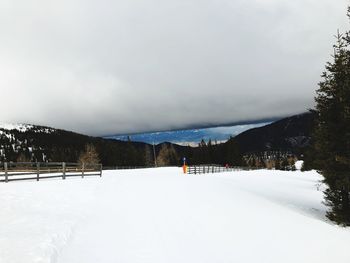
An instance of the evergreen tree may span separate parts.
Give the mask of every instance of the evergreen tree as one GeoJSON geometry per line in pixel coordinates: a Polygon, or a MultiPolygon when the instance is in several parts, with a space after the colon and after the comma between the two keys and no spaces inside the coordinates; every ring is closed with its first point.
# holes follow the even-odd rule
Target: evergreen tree
{"type": "Polygon", "coordinates": [[[289,170],[289,163],[287,158],[286,157],[282,159],[281,165],[281,169],[284,170],[289,170]]]}
{"type": "Polygon", "coordinates": [[[225,145],[226,149],[225,150],[225,164],[228,164],[232,166],[241,166],[242,164],[242,155],[241,155],[237,141],[232,137],[230,137],[230,138],[226,144],[225,145]]]}
{"type": "Polygon", "coordinates": [[[150,148],[147,144],[144,149],[144,160],[145,160],[144,164],[147,168],[148,167],[154,166],[154,156],[153,158],[151,147],[150,148]]]}
{"type": "MultiPolygon", "coordinates": [[[[342,225],[350,225],[350,53],[349,49],[350,39],[349,31],[345,36],[339,33],[336,37],[337,39],[334,49],[333,61],[327,63],[325,72],[321,75],[323,80],[319,83],[319,87],[315,100],[317,104],[316,109],[317,117],[314,137],[315,157],[315,163],[324,177],[328,188],[325,192],[326,203],[330,208],[327,214],[328,218],[342,225]]],[[[348,9],[348,17],[350,13],[350,9],[348,9]]]]}
{"type": "MultiPolygon", "coordinates": [[[[123,165],[128,166],[135,166],[139,165],[139,161],[140,155],[139,156],[136,149],[134,146],[130,136],[128,136],[128,140],[125,146],[124,152],[123,153],[124,161],[123,165]]],[[[143,157],[143,154],[142,155],[143,157]]]]}
{"type": "Polygon", "coordinates": [[[209,155],[208,148],[206,143],[203,138],[199,144],[199,154],[198,159],[199,157],[199,163],[202,164],[207,164],[209,160],[207,159],[209,159],[209,155]]]}
{"type": "Polygon", "coordinates": [[[207,144],[207,163],[214,163],[214,148],[211,140],[210,138],[207,144]]]}
{"type": "Polygon", "coordinates": [[[292,171],[296,171],[295,161],[294,157],[293,160],[292,158],[290,162],[289,165],[290,163],[290,168],[292,171]]]}
{"type": "MultiPolygon", "coordinates": [[[[305,151],[302,157],[303,163],[301,169],[301,171],[309,171],[313,169],[318,169],[318,168],[315,163],[316,151],[315,152],[314,141],[314,134],[312,134],[310,145],[306,147],[305,151]]],[[[315,126],[314,124],[313,126],[315,126]]]]}
{"type": "Polygon", "coordinates": [[[279,153],[277,153],[275,161],[275,170],[281,170],[281,158],[279,153]]]}

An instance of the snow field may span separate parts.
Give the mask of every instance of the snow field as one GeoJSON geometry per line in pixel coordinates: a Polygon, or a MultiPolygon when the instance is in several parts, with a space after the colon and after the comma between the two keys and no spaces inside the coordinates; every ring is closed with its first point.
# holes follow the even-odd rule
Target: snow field
{"type": "Polygon", "coordinates": [[[348,247],[350,243],[350,231],[332,224],[325,219],[326,208],[322,203],[323,193],[319,191],[321,176],[314,172],[288,172],[263,170],[192,176],[183,175],[180,168],[160,168],[156,169],[105,171],[102,178],[95,177],[82,179],[52,180],[36,182],[0,183],[0,263],[39,262],[55,262],[59,263],[92,262],[171,262],[264,262],[268,263],[281,262],[342,262],[346,263],[350,262],[348,247]]]}

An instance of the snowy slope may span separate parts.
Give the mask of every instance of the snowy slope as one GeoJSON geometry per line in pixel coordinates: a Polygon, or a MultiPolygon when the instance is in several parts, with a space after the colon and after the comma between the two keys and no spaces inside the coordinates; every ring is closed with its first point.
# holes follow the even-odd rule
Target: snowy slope
{"type": "Polygon", "coordinates": [[[93,178],[0,184],[0,263],[39,262],[75,263],[118,262],[186,262],[190,263],[201,262],[264,262],[268,263],[293,262],[317,263],[328,262],[350,262],[348,247],[350,243],[350,230],[335,226],[324,219],[325,208],[322,202],[323,194],[319,190],[321,177],[315,172],[250,171],[219,174],[208,176],[183,176],[179,168],[160,168],[143,170],[107,171],[102,178],[93,178]]]}
{"type": "Polygon", "coordinates": [[[5,131],[9,131],[16,130],[20,132],[24,132],[31,131],[38,133],[50,133],[55,132],[56,129],[48,127],[43,126],[39,126],[28,124],[16,124],[4,123],[0,123],[0,130],[5,131]]]}
{"type": "Polygon", "coordinates": [[[16,124],[4,123],[0,123],[0,129],[9,130],[17,130],[23,132],[24,132],[33,128],[34,127],[33,125],[21,124],[16,124]]]}

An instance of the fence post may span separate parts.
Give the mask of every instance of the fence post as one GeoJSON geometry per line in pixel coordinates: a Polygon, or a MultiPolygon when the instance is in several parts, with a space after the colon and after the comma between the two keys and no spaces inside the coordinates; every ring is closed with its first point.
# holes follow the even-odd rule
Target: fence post
{"type": "Polygon", "coordinates": [[[84,178],[84,174],[85,164],[83,161],[82,166],[82,178],[84,178]]]}
{"type": "Polygon", "coordinates": [[[102,171],[103,167],[101,163],[100,165],[100,177],[102,177],[102,171]]]}
{"type": "Polygon", "coordinates": [[[7,184],[8,180],[8,163],[6,162],[4,163],[5,177],[5,181],[7,184]]]}
{"type": "Polygon", "coordinates": [[[37,181],[39,181],[40,171],[40,163],[36,163],[37,173],[37,181]]]}
{"type": "Polygon", "coordinates": [[[195,168],[194,173],[197,174],[197,166],[193,167],[195,168]]]}
{"type": "Polygon", "coordinates": [[[62,179],[65,180],[66,178],[66,164],[64,161],[62,164],[62,179]]]}

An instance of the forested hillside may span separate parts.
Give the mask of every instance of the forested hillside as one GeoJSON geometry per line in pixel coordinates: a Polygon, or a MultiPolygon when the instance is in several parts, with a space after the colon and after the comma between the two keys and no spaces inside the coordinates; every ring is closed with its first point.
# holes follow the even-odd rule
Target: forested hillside
{"type": "Polygon", "coordinates": [[[240,134],[235,137],[241,151],[245,153],[252,152],[258,152],[278,150],[292,152],[296,154],[302,154],[307,146],[309,146],[310,142],[314,119],[315,117],[313,113],[305,113],[303,114],[297,115],[280,120],[263,127],[251,129],[240,134]]]}
{"type": "Polygon", "coordinates": [[[247,153],[275,150],[288,151],[299,155],[309,143],[313,117],[312,114],[303,114],[284,119],[263,127],[249,130],[233,138],[222,144],[217,144],[210,141],[206,143],[204,140],[196,147],[182,146],[166,142],[156,145],[153,151],[153,145],[139,142],[113,140],[87,136],[63,130],[33,125],[0,126],[0,161],[55,161],[76,162],[87,144],[93,144],[103,165],[108,166],[155,166],[155,160],[158,166],[175,165],[181,165],[183,156],[187,158],[188,163],[193,164],[209,163],[239,165],[243,165],[242,156],[247,153]]]}

